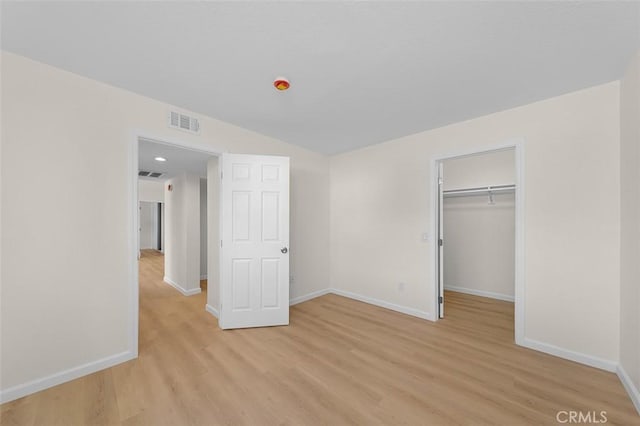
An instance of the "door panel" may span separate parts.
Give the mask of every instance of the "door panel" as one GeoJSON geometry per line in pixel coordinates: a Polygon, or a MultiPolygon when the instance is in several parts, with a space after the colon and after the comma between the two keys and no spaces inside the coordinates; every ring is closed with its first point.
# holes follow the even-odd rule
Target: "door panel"
{"type": "Polygon", "coordinates": [[[278,192],[262,192],[262,242],[273,242],[278,241],[280,237],[279,226],[280,215],[279,214],[280,204],[278,192]]]}
{"type": "Polygon", "coordinates": [[[251,308],[250,302],[251,284],[251,259],[236,259],[238,258],[232,260],[232,267],[231,288],[233,304],[232,307],[233,310],[246,310],[251,308]]]}
{"type": "Polygon", "coordinates": [[[262,308],[279,308],[280,306],[278,297],[280,292],[278,291],[280,282],[279,276],[280,264],[280,259],[276,258],[263,258],[261,271],[262,287],[261,291],[262,299],[262,308]]]}
{"type": "Polygon", "coordinates": [[[289,159],[285,157],[224,154],[222,158],[222,247],[220,328],[233,328],[286,325],[289,321],[289,159]]]}
{"type": "Polygon", "coordinates": [[[248,242],[250,239],[250,206],[251,192],[247,191],[232,191],[232,210],[231,217],[233,233],[233,242],[248,242]]]}

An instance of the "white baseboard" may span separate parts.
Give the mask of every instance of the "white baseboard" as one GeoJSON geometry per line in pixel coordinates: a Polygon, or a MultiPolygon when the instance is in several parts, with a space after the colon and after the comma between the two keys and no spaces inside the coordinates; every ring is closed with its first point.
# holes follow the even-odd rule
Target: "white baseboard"
{"type": "Polygon", "coordinates": [[[195,289],[187,290],[182,287],[167,277],[165,276],[163,279],[164,282],[170,285],[180,292],[185,296],[189,296],[201,293],[201,289],[199,287],[195,289]]]}
{"type": "Polygon", "coordinates": [[[506,301],[513,302],[515,300],[514,296],[498,293],[480,290],[462,287],[456,286],[448,286],[448,285],[443,288],[446,290],[468,294],[484,297],[506,301]]]}
{"type": "Polygon", "coordinates": [[[208,279],[208,275],[206,274],[200,276],[200,280],[206,280],[208,279]]]}
{"type": "Polygon", "coordinates": [[[622,365],[618,365],[616,372],[623,385],[634,405],[640,415],[640,391],[635,385],[624,369],[622,365]]]}
{"type": "Polygon", "coordinates": [[[332,289],[324,289],[322,290],[316,291],[305,295],[296,297],[297,298],[290,299],[289,304],[291,306],[322,296],[330,293],[332,289]]]}
{"type": "Polygon", "coordinates": [[[213,315],[214,317],[219,318],[219,310],[211,305],[207,304],[206,305],[206,311],[213,315]]]}
{"type": "Polygon", "coordinates": [[[524,338],[521,344],[521,346],[538,351],[583,364],[611,372],[616,372],[618,366],[617,362],[612,361],[577,352],[559,347],[554,345],[541,342],[527,338],[524,338]]]}
{"type": "Polygon", "coordinates": [[[370,304],[388,309],[405,314],[432,321],[435,321],[435,317],[431,313],[413,308],[403,306],[373,298],[333,288],[328,292],[341,296],[349,298],[370,304]]]}
{"type": "Polygon", "coordinates": [[[0,403],[5,403],[46,389],[116,365],[130,360],[137,357],[129,351],[121,353],[104,358],[62,371],[48,376],[2,390],[0,390],[0,403]]]}
{"type": "Polygon", "coordinates": [[[405,314],[433,321],[435,320],[434,316],[427,312],[416,309],[395,304],[346,291],[333,288],[326,289],[320,290],[305,295],[290,299],[290,305],[294,305],[300,303],[328,294],[334,294],[363,302],[388,309],[405,314]]]}

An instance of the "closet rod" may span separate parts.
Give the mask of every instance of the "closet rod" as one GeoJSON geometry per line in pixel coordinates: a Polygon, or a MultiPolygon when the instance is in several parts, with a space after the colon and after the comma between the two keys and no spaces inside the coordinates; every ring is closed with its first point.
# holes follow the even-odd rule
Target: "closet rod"
{"type": "Polygon", "coordinates": [[[443,191],[443,196],[451,196],[473,194],[483,194],[490,193],[503,192],[514,191],[516,187],[515,185],[498,185],[492,186],[471,188],[461,189],[447,190],[443,191]]]}

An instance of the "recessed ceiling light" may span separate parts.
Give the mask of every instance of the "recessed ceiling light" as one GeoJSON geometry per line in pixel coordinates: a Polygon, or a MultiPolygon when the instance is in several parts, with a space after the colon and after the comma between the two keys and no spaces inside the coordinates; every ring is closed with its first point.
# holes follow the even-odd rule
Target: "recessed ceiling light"
{"type": "Polygon", "coordinates": [[[165,159],[167,158],[161,157],[155,157],[155,159],[154,157],[155,161],[162,162],[168,161],[165,159]]]}

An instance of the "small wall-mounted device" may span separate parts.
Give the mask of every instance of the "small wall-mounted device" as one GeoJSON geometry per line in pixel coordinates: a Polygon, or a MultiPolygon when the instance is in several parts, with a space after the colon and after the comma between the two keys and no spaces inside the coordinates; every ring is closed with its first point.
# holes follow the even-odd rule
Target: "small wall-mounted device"
{"type": "Polygon", "coordinates": [[[172,184],[168,184],[167,186],[167,190],[170,191],[174,190],[173,189],[173,188],[172,184]]]}
{"type": "Polygon", "coordinates": [[[285,91],[290,88],[290,83],[288,79],[284,77],[278,77],[274,80],[273,84],[276,89],[280,91],[285,91]]]}

